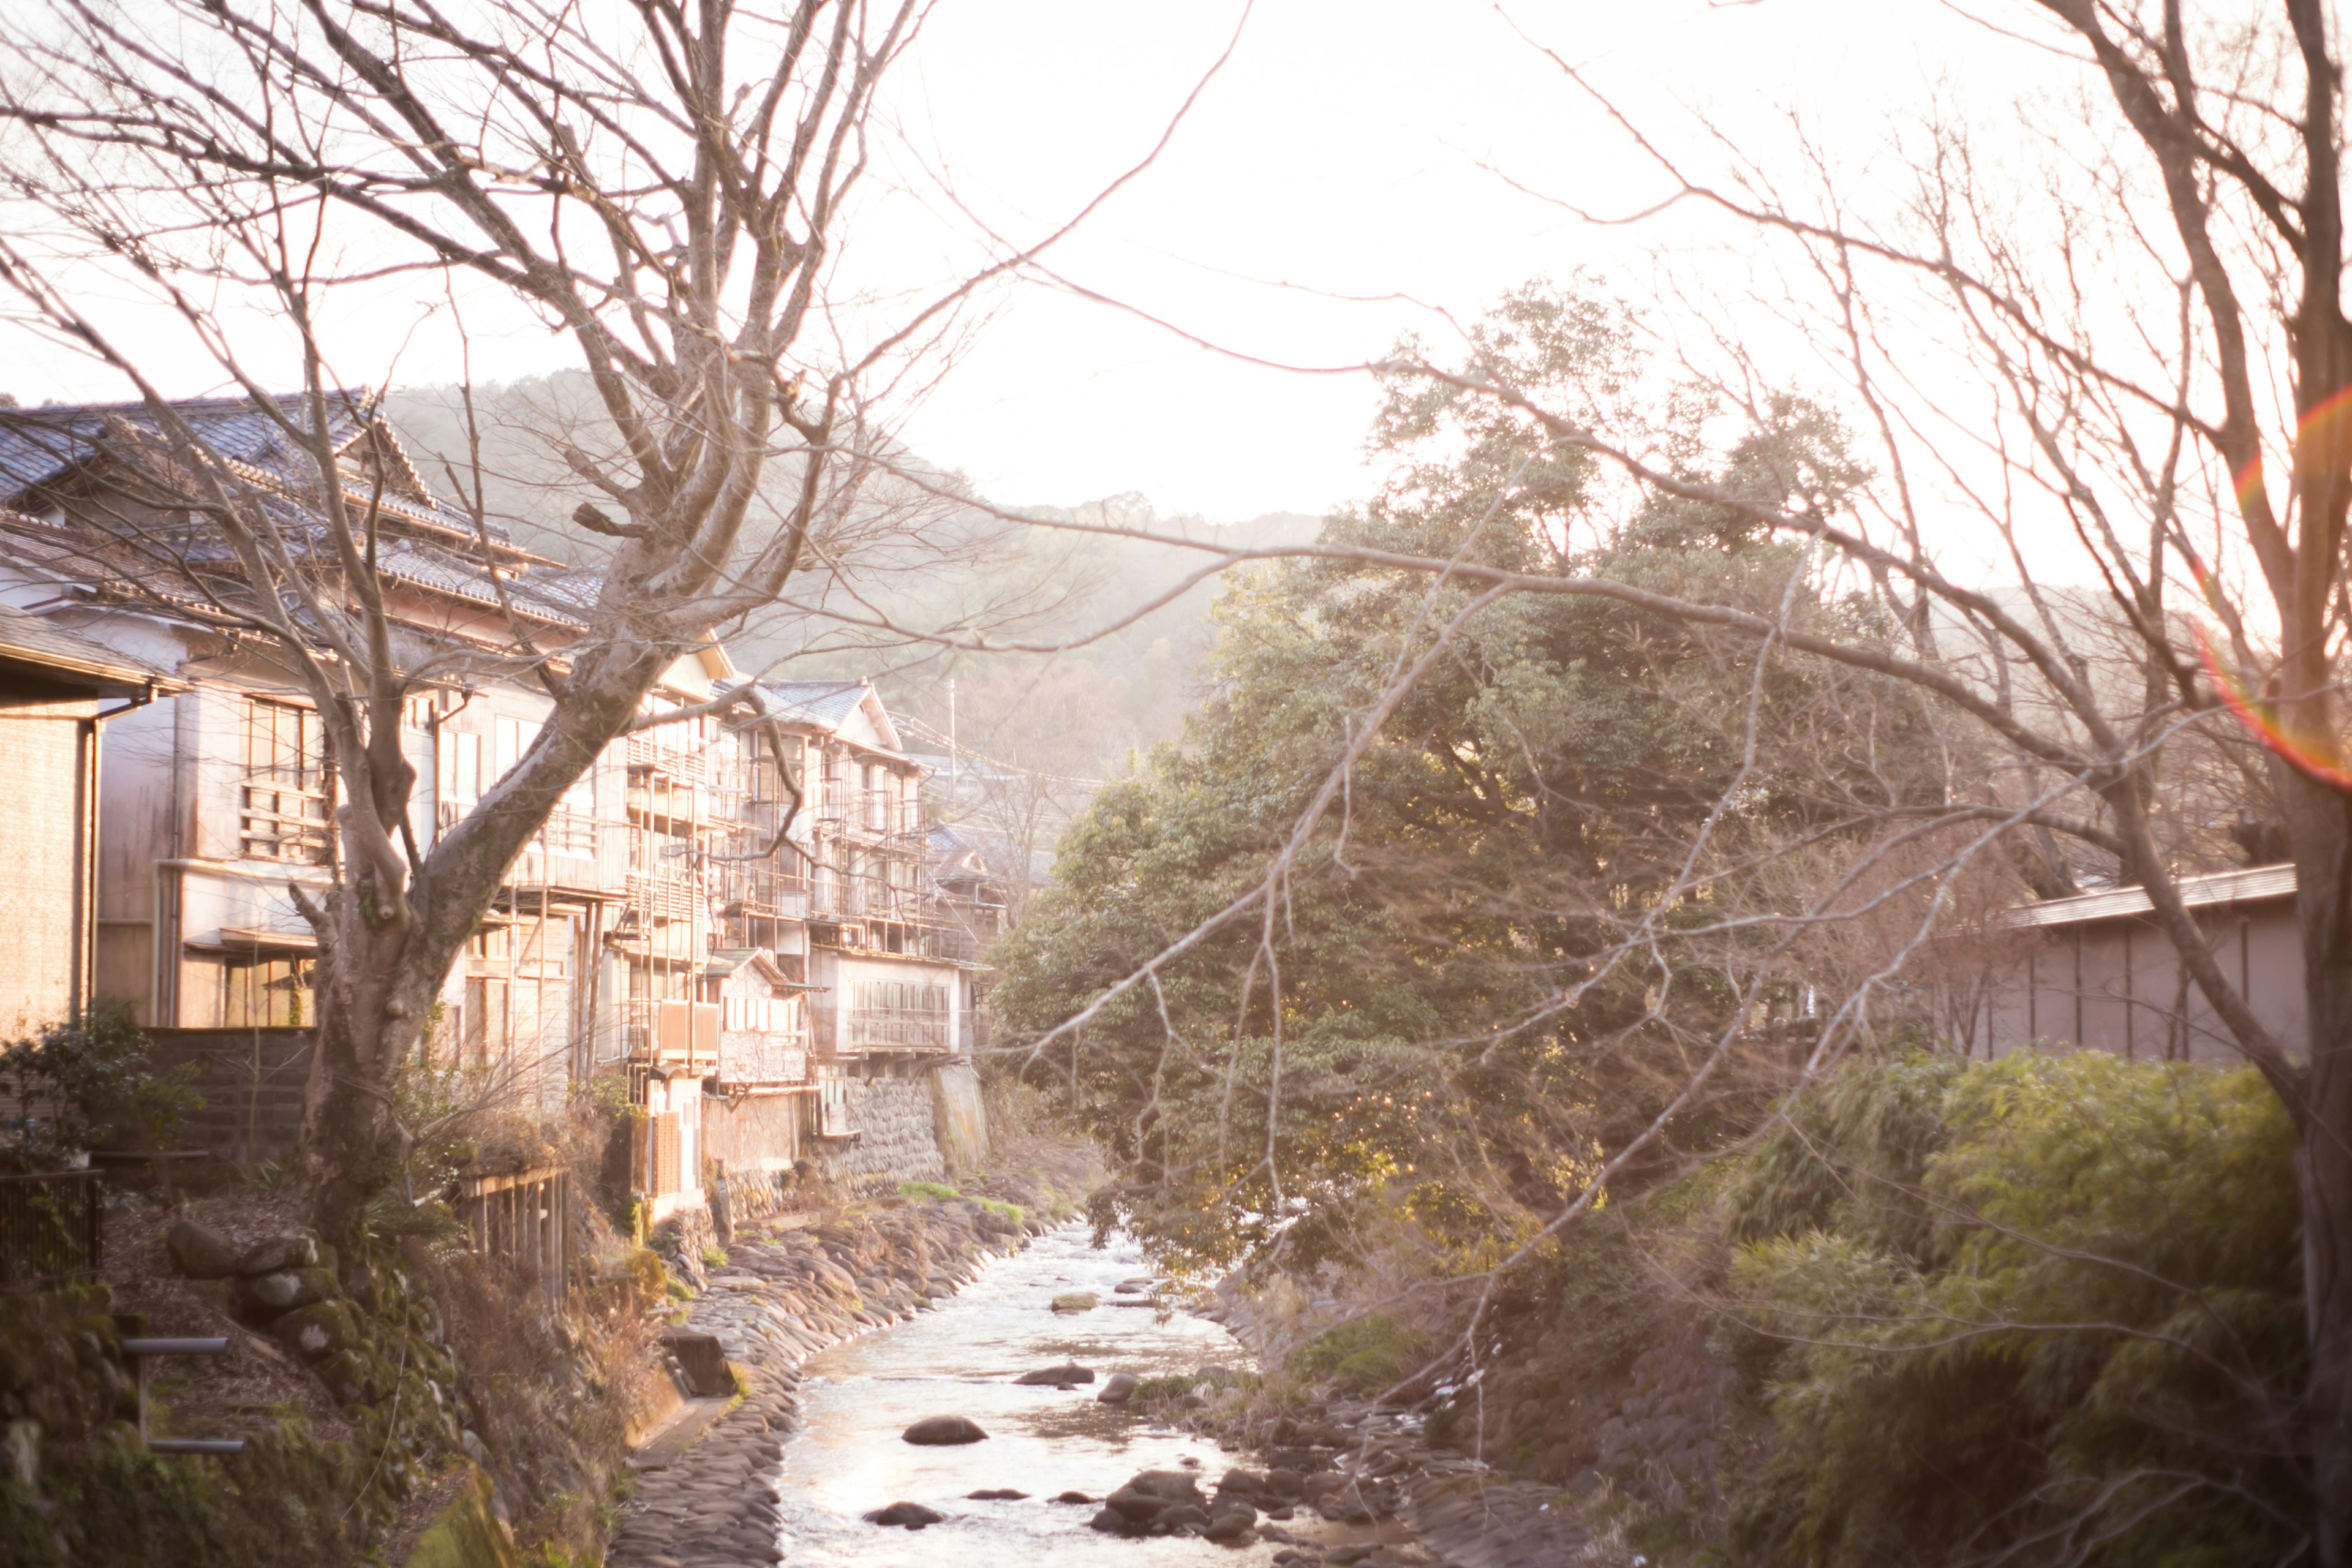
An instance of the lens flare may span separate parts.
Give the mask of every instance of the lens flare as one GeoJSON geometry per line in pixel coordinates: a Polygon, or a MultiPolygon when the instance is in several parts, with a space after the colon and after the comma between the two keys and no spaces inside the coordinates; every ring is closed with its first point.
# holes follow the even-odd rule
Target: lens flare
{"type": "Polygon", "coordinates": [[[2341,791],[2352,794],[2352,775],[2329,759],[2336,751],[2333,737],[2318,732],[2298,733],[2289,729],[2277,716],[2273,704],[2265,697],[2248,689],[2242,680],[2224,665],[2202,625],[2196,627],[2201,662],[2212,685],[2231,711],[2268,749],[2298,770],[2341,791]]]}

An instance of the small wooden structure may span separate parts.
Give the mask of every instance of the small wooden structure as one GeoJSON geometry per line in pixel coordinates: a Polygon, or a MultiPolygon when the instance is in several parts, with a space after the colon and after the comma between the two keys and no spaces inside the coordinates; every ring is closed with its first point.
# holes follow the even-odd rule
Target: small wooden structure
{"type": "Polygon", "coordinates": [[[551,1166],[508,1174],[464,1177],[459,1212],[478,1255],[511,1263],[535,1276],[550,1310],[561,1308],[572,1254],[571,1181],[567,1171],[551,1166]]]}

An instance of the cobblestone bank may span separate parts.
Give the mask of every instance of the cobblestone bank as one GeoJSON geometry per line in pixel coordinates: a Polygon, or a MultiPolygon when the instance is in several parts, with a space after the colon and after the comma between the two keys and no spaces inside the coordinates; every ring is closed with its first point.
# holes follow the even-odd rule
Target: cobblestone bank
{"type": "Polygon", "coordinates": [[[748,1396],[673,1463],[645,1474],[625,1503],[606,1561],[610,1568],[772,1568],[782,1559],[776,1538],[778,1495],[773,1484],[783,1440],[794,1424],[800,1363],[812,1353],[868,1331],[902,1321],[968,1283],[992,1257],[1019,1250],[1045,1228],[1036,1219],[1021,1226],[968,1198],[909,1203],[856,1217],[797,1225],[798,1216],[740,1227],[726,1267],[714,1270],[689,1311],[688,1326],[713,1334],[751,1386],[748,1396]]]}

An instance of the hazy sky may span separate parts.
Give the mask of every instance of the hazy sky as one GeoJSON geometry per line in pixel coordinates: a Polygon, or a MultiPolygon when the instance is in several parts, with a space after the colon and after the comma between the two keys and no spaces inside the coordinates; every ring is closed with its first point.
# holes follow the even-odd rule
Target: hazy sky
{"type": "MultiPolygon", "coordinates": [[[[1319,512],[1370,488],[1360,448],[1374,392],[1360,375],[1315,375],[1245,363],[1239,354],[1304,367],[1360,363],[1411,330],[1440,342],[1502,291],[1533,276],[1596,268],[1638,300],[1648,278],[1643,248],[1675,235],[1674,227],[1592,228],[1511,182],[1602,210],[1627,210],[1657,195],[1655,177],[1539,49],[1548,46],[1678,145],[1702,152],[1695,115],[1702,110],[1734,139],[1783,133],[1789,108],[1864,167],[1897,118],[1932,89],[2000,103],[2033,85],[2016,73],[2070,68],[1931,0],[1526,0],[1505,10],[1466,0],[1256,0],[1233,55],[1158,161],[1047,258],[1070,281],[1212,341],[1233,355],[1197,346],[1135,314],[1034,281],[998,291],[952,368],[906,416],[915,447],[1008,503],[1069,503],[1139,489],[1162,511],[1234,521],[1277,510],[1319,512]]],[[[843,258],[846,273],[875,291],[934,288],[980,254],[985,228],[1024,245],[1059,224],[1151,146],[1243,16],[1238,0],[944,0],[889,95],[878,184],[843,258]]],[[[352,300],[339,324],[345,382],[446,382],[467,368],[433,300],[352,300]]],[[[572,364],[567,343],[474,290],[471,374],[490,381],[572,364]]],[[[27,400],[127,395],[120,383],[21,334],[0,344],[0,387],[27,400]]],[[[142,338],[173,392],[218,391],[220,378],[161,326],[142,338]]],[[[2036,26],[2022,0],[1979,0],[2004,24],[2036,26]]]]}
{"type": "MultiPolygon", "coordinates": [[[[1360,363],[1409,329],[1441,341],[1501,291],[1533,276],[1594,268],[1638,295],[1659,231],[1592,228],[1513,183],[1601,209],[1629,210],[1657,194],[1655,176],[1536,46],[1549,46],[1645,121],[1693,145],[1693,110],[1733,130],[1772,133],[1791,107],[1862,159],[1927,90],[2009,93],[2028,84],[2002,76],[2046,62],[1942,5],[1801,0],[1714,5],[1700,0],[1553,0],[1499,8],[1468,0],[1259,0],[1234,54],[1158,163],[1050,258],[1070,279],[1243,353],[1299,366],[1360,363]]],[[[1127,313],[1039,288],[1014,296],[911,425],[919,446],[1007,500],[1066,501],[1139,489],[1161,509],[1236,520],[1275,508],[1316,512],[1366,490],[1360,447],[1374,394],[1362,377],[1292,374],[1218,355],[1127,313]]],[[[960,195],[1011,235],[1040,232],[1139,154],[1229,37],[1240,6],[981,0],[942,7],[900,99],[908,140],[945,151],[960,195]]]]}

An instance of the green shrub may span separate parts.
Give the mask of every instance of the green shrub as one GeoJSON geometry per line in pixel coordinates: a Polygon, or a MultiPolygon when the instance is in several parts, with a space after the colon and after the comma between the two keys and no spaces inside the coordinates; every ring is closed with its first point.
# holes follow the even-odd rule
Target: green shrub
{"type": "Polygon", "coordinates": [[[47,1026],[36,1035],[0,1044],[0,1101],[15,1102],[0,1124],[0,1159],[37,1170],[99,1146],[160,1149],[172,1142],[183,1115],[203,1102],[184,1082],[191,1068],[169,1075],[152,1071],[148,1041],[127,1003],[105,998],[94,1004],[82,1016],[47,1026]]]}
{"type": "Polygon", "coordinates": [[[1424,1348],[1423,1338],[1384,1314],[1371,1314],[1329,1329],[1294,1351],[1287,1366],[1292,1378],[1307,1384],[1328,1384],[1347,1394],[1370,1397],[1403,1381],[1415,1371],[1424,1348]]]}
{"type": "Polygon", "coordinates": [[[951,1200],[961,1195],[957,1188],[946,1184],[923,1181],[906,1181],[898,1185],[899,1195],[941,1201],[951,1200]]]}
{"type": "Polygon", "coordinates": [[[1774,1444],[1737,1500],[1738,1561],[1847,1566],[1975,1561],[2181,1568],[2284,1559],[2311,1502],[2281,1440],[2305,1371],[2298,1222],[2291,1128],[2274,1096],[2251,1069],[2224,1072],[2086,1053],[1965,1066],[1921,1059],[1851,1069],[1758,1152],[1733,1205],[1735,1229],[1749,1238],[1734,1268],[1734,1290],[1757,1344],[1774,1444]]]}
{"type": "Polygon", "coordinates": [[[1020,1205],[1007,1202],[987,1198],[977,1199],[983,1208],[1018,1225],[1024,1223],[1024,1211],[1020,1205]]]}
{"type": "Polygon", "coordinates": [[[1198,1381],[1196,1377],[1187,1374],[1168,1374],[1141,1380],[1130,1395],[1129,1405],[1135,1408],[1148,1408],[1170,1404],[1192,1392],[1198,1381]]]}

